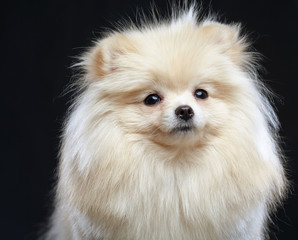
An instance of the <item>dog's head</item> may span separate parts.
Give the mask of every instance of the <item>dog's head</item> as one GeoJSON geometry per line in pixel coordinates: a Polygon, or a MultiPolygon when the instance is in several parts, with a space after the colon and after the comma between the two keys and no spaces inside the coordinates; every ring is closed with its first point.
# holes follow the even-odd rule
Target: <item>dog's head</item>
{"type": "Polygon", "coordinates": [[[145,138],[161,144],[170,145],[197,144],[206,142],[210,136],[218,135],[223,131],[228,131],[228,125],[239,126],[234,121],[240,122],[246,119],[240,110],[249,108],[249,101],[254,98],[255,90],[243,66],[248,63],[250,56],[246,51],[247,45],[239,35],[239,26],[222,24],[210,21],[204,21],[198,24],[194,19],[187,17],[169,25],[161,25],[152,29],[132,30],[121,33],[113,33],[97,43],[90,53],[85,57],[84,66],[87,73],[86,77],[89,87],[98,89],[98,99],[106,103],[104,111],[117,115],[117,120],[127,134],[140,135],[145,138]]]}

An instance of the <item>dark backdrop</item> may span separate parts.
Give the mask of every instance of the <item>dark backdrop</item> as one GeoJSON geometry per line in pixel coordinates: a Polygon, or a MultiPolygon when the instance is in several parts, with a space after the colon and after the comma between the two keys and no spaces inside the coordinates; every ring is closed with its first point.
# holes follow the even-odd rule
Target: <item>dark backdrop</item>
{"type": "MultiPolygon", "coordinates": [[[[137,8],[143,8],[147,13],[150,5],[148,1],[135,0],[81,1],[12,1],[2,5],[1,24],[5,24],[1,29],[1,90],[2,103],[1,126],[1,206],[1,239],[36,239],[35,234],[49,214],[51,203],[50,190],[53,186],[61,126],[70,98],[69,94],[61,95],[71,78],[72,73],[69,67],[73,61],[72,57],[80,54],[105,27],[112,27],[111,22],[130,16],[134,17],[137,8]]],[[[297,63],[297,0],[256,0],[213,0],[211,5],[213,10],[222,14],[229,21],[244,23],[246,30],[253,33],[255,48],[265,56],[262,63],[267,71],[262,76],[276,93],[282,97],[282,102],[277,102],[278,114],[282,124],[282,131],[289,175],[293,183],[293,191],[282,210],[281,208],[275,218],[276,226],[271,226],[271,239],[298,240],[298,230],[297,181],[297,157],[298,127],[297,106],[298,102],[297,63]]],[[[167,1],[156,1],[156,5],[164,14],[167,1]]],[[[205,7],[209,6],[209,2],[203,2],[205,7]]]]}

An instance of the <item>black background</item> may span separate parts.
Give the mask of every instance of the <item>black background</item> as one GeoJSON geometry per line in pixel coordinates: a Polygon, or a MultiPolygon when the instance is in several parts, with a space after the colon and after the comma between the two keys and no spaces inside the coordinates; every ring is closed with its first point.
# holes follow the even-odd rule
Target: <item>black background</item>
{"type": "MultiPolygon", "coordinates": [[[[1,36],[1,94],[2,100],[1,129],[1,215],[1,239],[36,239],[36,233],[49,214],[52,201],[50,191],[53,186],[61,126],[70,98],[70,94],[62,94],[72,76],[70,66],[74,61],[73,57],[81,53],[107,27],[112,27],[114,22],[122,18],[134,17],[137,10],[141,8],[147,13],[150,8],[150,1],[117,0],[99,1],[37,1],[14,1],[2,5],[1,36]]],[[[297,106],[298,102],[297,63],[297,27],[298,2],[294,0],[277,1],[271,0],[258,1],[250,0],[241,1],[237,0],[213,0],[211,4],[213,11],[221,13],[228,22],[242,22],[246,30],[251,33],[255,41],[253,46],[265,56],[262,63],[266,70],[262,75],[269,85],[283,100],[276,102],[278,113],[282,126],[281,134],[283,138],[289,176],[293,183],[292,192],[283,208],[280,208],[274,220],[277,226],[271,226],[271,239],[291,240],[298,239],[298,201],[296,184],[298,171],[297,158],[298,127],[297,106]]],[[[167,1],[155,1],[162,14],[166,12],[167,1]]],[[[210,3],[205,1],[202,5],[207,9],[210,3]]]]}

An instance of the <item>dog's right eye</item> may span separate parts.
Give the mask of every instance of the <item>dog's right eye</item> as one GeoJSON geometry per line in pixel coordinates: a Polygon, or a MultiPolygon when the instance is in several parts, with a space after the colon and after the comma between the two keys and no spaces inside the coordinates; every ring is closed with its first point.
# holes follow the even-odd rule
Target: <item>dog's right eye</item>
{"type": "Polygon", "coordinates": [[[158,104],[161,100],[160,96],[156,94],[151,94],[147,96],[144,101],[145,105],[151,106],[154,105],[158,104]]]}

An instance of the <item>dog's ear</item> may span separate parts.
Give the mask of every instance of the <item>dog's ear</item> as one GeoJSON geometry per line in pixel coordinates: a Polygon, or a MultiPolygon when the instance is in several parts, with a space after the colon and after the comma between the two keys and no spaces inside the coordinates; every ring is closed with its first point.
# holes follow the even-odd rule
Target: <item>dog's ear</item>
{"type": "Polygon", "coordinates": [[[216,22],[205,22],[202,26],[201,30],[202,36],[207,39],[208,42],[212,44],[217,48],[218,48],[220,52],[230,57],[231,60],[236,64],[240,65],[246,60],[246,56],[245,52],[248,46],[248,45],[244,38],[240,36],[240,25],[229,25],[223,24],[216,22]]]}
{"type": "Polygon", "coordinates": [[[96,43],[96,44],[91,50],[88,54],[83,57],[82,65],[85,72],[87,76],[86,76],[89,80],[94,81],[98,80],[102,78],[106,75],[118,70],[119,66],[121,66],[120,62],[122,57],[128,54],[136,51],[131,41],[125,36],[119,33],[115,33],[105,38],[96,43]]]}

